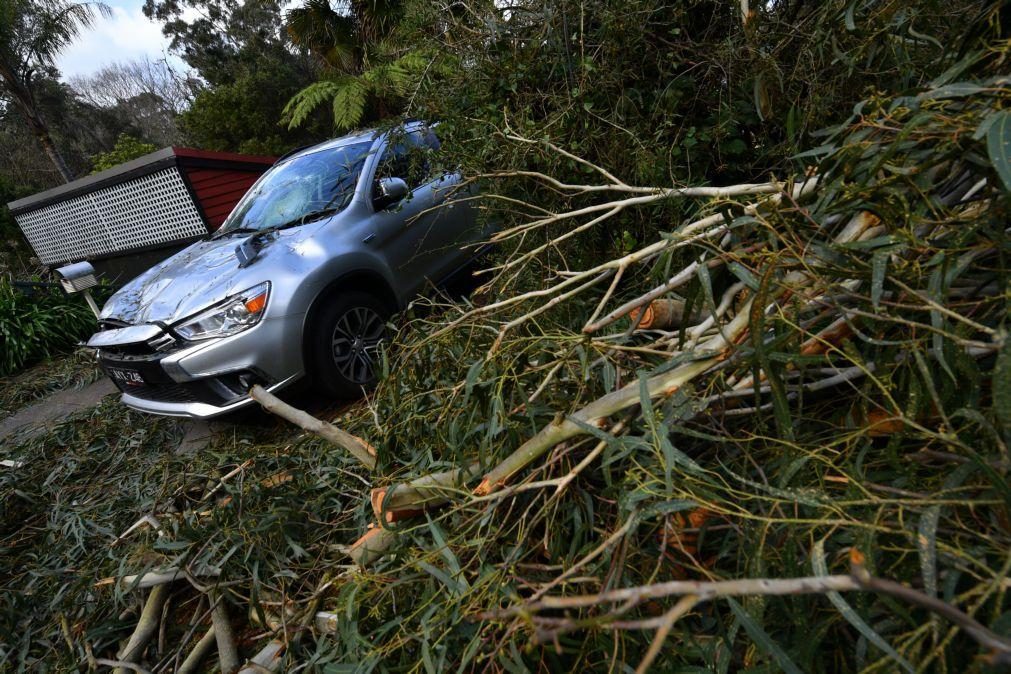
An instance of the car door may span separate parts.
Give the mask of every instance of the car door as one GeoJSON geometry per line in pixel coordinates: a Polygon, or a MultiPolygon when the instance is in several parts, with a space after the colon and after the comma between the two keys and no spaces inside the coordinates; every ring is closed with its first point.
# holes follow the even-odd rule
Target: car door
{"type": "Polygon", "coordinates": [[[415,289],[421,289],[428,283],[437,283],[445,275],[461,264],[461,259],[466,253],[460,250],[463,232],[467,227],[466,219],[473,225],[472,209],[456,204],[439,208],[454,190],[460,179],[459,174],[448,174],[435,171],[430,160],[430,152],[438,147],[433,135],[427,138],[423,132],[393,133],[381,156],[371,180],[373,215],[371,219],[370,244],[382,250],[392,270],[402,279],[412,279],[415,289]],[[379,179],[393,177],[402,179],[408,184],[408,196],[397,203],[383,207],[377,203],[379,179]]]}

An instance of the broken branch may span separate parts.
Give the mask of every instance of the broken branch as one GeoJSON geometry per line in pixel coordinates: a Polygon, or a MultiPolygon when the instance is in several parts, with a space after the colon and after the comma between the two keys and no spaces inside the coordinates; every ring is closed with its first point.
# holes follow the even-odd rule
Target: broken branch
{"type": "Polygon", "coordinates": [[[258,385],[254,385],[249,392],[250,397],[260,403],[263,408],[271,413],[281,417],[307,431],[315,434],[346,450],[362,463],[370,471],[375,469],[376,463],[376,450],[367,442],[309,414],[302,410],[292,407],[258,385]]]}

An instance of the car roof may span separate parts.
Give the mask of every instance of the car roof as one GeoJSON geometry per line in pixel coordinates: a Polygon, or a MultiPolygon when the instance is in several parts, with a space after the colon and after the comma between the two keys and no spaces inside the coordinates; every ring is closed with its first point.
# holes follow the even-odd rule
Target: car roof
{"type": "MultiPolygon", "coordinates": [[[[364,141],[375,141],[386,129],[371,128],[356,132],[337,138],[325,141],[316,145],[300,148],[288,153],[277,160],[276,164],[284,163],[296,158],[322,151],[336,148],[364,141]]],[[[423,121],[412,120],[400,125],[403,130],[409,132],[425,125],[423,121]]]]}

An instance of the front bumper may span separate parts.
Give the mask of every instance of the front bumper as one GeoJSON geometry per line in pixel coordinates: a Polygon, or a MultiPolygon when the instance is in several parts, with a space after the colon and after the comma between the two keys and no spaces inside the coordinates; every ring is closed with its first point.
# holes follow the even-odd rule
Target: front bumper
{"type": "MultiPolygon", "coordinates": [[[[303,376],[301,348],[283,348],[300,344],[301,315],[265,320],[248,330],[233,336],[193,343],[174,340],[170,334],[159,330],[159,334],[144,341],[119,344],[106,342],[97,349],[99,363],[122,392],[122,402],[131,408],[159,415],[206,418],[227,414],[251,403],[247,390],[256,383],[271,391],[283,388],[303,376]]],[[[104,333],[98,333],[89,341],[94,342],[104,333]]]]}
{"type": "MultiPolygon", "coordinates": [[[[227,403],[215,404],[194,401],[184,402],[161,401],[148,398],[140,397],[143,393],[123,391],[121,402],[129,407],[143,412],[167,416],[207,419],[230,413],[252,404],[253,400],[246,395],[227,403]]],[[[289,379],[270,386],[266,390],[273,392],[283,388],[298,379],[300,375],[295,375],[289,379]]]]}

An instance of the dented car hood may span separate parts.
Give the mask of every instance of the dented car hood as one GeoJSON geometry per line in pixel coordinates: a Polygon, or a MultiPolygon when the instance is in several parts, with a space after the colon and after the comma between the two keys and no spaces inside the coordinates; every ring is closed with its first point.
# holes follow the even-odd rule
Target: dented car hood
{"type": "Polygon", "coordinates": [[[197,242],[138,276],[113,295],[103,307],[100,318],[135,325],[150,323],[173,324],[229,297],[269,279],[269,258],[291,253],[290,247],[311,236],[318,227],[313,223],[294,228],[261,235],[262,246],[255,260],[243,269],[236,255],[236,248],[249,238],[249,234],[237,234],[197,242]]]}

